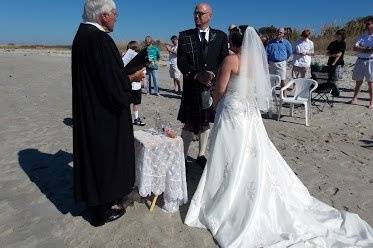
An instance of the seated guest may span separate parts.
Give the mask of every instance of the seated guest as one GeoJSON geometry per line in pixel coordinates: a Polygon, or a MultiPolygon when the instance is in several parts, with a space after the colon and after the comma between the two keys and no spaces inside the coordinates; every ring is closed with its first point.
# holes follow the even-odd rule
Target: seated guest
{"type": "Polygon", "coordinates": [[[292,54],[292,47],[289,41],[284,38],[285,34],[285,29],[280,27],[277,31],[277,37],[269,42],[266,48],[268,59],[269,66],[269,70],[270,74],[278,75],[281,79],[281,87],[285,87],[286,73],[287,65],[287,61],[292,54]]]}
{"type": "Polygon", "coordinates": [[[359,37],[354,47],[354,51],[358,52],[358,56],[353,72],[352,79],[356,81],[356,83],[354,95],[351,101],[352,104],[357,104],[357,98],[361,88],[364,78],[368,83],[368,88],[370,100],[369,109],[373,109],[373,18],[369,18],[365,23],[366,27],[366,33],[359,37]]]}
{"type": "Polygon", "coordinates": [[[311,34],[310,30],[304,30],[301,35],[301,39],[300,40],[296,42],[294,49],[294,56],[292,74],[293,78],[305,78],[308,68],[310,68],[311,62],[311,58],[314,54],[314,46],[313,42],[309,39],[310,34],[311,34]]]}
{"type": "Polygon", "coordinates": [[[328,45],[327,50],[327,54],[329,57],[327,64],[329,67],[329,81],[334,82],[342,78],[342,74],[341,72],[344,65],[344,55],[346,48],[346,44],[345,40],[346,38],[346,34],[345,30],[341,29],[335,33],[336,40],[335,40],[328,45]]]}
{"type": "MultiPolygon", "coordinates": [[[[141,103],[142,91],[141,92],[142,83],[140,82],[132,82],[131,85],[132,88],[131,93],[130,101],[132,105],[133,123],[134,125],[145,126],[145,123],[143,122],[139,116],[139,107],[141,103]]],[[[130,41],[128,44],[126,53],[122,56],[122,58],[124,65],[125,66],[136,56],[139,51],[139,45],[137,41],[130,41]]]]}

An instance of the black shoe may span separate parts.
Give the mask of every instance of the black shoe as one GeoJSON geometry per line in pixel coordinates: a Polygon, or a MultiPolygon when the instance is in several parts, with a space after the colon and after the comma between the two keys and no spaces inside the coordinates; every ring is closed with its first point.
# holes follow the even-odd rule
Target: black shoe
{"type": "Polygon", "coordinates": [[[91,218],[90,222],[92,226],[96,227],[104,225],[104,224],[115,220],[119,218],[124,215],[125,211],[124,209],[114,209],[103,207],[95,207],[90,209],[91,214],[91,218]]]}
{"type": "Polygon", "coordinates": [[[147,125],[143,122],[142,121],[140,118],[138,118],[134,120],[133,124],[136,125],[140,126],[144,126],[147,125]]]}
{"type": "Polygon", "coordinates": [[[111,208],[107,210],[105,215],[106,215],[105,221],[106,223],[114,221],[118,219],[123,216],[126,211],[124,210],[126,209],[111,209],[111,208]]]}
{"type": "Polygon", "coordinates": [[[206,164],[207,160],[205,156],[199,156],[198,158],[197,156],[196,163],[203,169],[204,169],[206,164]]]}

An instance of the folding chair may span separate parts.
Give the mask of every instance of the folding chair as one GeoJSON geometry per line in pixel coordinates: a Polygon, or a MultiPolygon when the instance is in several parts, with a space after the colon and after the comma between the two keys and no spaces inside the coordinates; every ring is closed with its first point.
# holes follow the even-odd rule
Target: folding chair
{"type": "Polygon", "coordinates": [[[331,107],[333,107],[334,99],[333,90],[337,89],[337,87],[330,77],[331,74],[330,74],[328,66],[320,66],[322,67],[311,66],[311,76],[313,80],[317,81],[319,85],[318,86],[313,93],[314,93],[314,97],[313,95],[312,98],[311,104],[317,108],[318,110],[322,112],[327,104],[331,107]],[[323,104],[321,105],[317,104],[317,102],[323,102],[323,104]]]}

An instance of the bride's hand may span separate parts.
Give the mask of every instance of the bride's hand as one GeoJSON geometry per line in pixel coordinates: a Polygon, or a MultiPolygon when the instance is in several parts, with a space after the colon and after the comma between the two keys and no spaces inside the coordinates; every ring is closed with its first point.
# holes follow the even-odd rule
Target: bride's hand
{"type": "Polygon", "coordinates": [[[214,78],[214,74],[212,72],[208,71],[201,71],[203,72],[199,72],[196,76],[196,79],[202,84],[207,85],[205,86],[210,86],[213,78],[214,78]]]}

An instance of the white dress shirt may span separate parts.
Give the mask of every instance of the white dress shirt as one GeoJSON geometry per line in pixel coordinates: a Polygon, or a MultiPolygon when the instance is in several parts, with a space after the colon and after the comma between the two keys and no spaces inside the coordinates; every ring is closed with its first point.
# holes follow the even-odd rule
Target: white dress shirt
{"type": "Polygon", "coordinates": [[[299,40],[295,45],[294,58],[294,66],[303,67],[310,67],[311,63],[311,56],[307,55],[301,55],[304,54],[310,54],[314,53],[314,45],[312,41],[307,38],[308,39],[303,40],[299,40]]]}
{"type": "Polygon", "coordinates": [[[201,37],[201,32],[205,32],[205,38],[208,43],[209,39],[209,34],[210,28],[208,27],[205,29],[199,29],[199,36],[200,42],[202,40],[201,37]]]}

